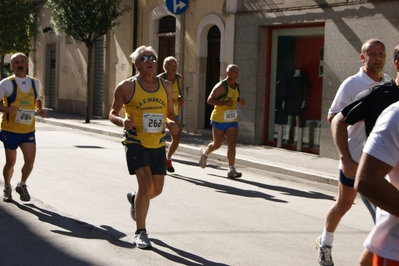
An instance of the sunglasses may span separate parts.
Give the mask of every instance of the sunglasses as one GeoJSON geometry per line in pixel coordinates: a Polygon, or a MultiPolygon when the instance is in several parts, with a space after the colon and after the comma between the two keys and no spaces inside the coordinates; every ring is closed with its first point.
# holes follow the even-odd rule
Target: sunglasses
{"type": "Polygon", "coordinates": [[[153,62],[156,62],[157,61],[157,57],[153,55],[144,55],[141,57],[141,61],[144,62],[146,62],[150,60],[153,62]]]}

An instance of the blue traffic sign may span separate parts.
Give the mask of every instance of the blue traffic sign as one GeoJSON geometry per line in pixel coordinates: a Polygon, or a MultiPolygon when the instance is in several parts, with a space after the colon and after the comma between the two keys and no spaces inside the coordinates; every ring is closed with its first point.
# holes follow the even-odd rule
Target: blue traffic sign
{"type": "Polygon", "coordinates": [[[172,13],[176,15],[180,15],[181,14],[187,9],[188,5],[188,0],[166,0],[166,5],[168,10],[172,13]]]}

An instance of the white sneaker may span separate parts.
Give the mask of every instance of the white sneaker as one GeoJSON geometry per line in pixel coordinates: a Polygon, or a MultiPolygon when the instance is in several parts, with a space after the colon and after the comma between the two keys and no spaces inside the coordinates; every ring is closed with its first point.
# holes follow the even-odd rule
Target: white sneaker
{"type": "Polygon", "coordinates": [[[151,248],[152,246],[150,241],[149,241],[147,233],[145,231],[141,231],[139,234],[135,234],[135,236],[133,244],[136,244],[137,247],[142,249],[151,248]]]}
{"type": "Polygon", "coordinates": [[[333,266],[334,264],[332,258],[331,252],[332,250],[332,246],[321,245],[321,237],[323,236],[319,236],[316,240],[315,242],[316,250],[318,250],[318,262],[320,266],[333,266]]]}
{"type": "Polygon", "coordinates": [[[201,158],[200,156],[199,164],[201,168],[205,168],[207,163],[207,158],[209,157],[205,155],[205,149],[201,149],[200,154],[201,152],[201,158]]]}

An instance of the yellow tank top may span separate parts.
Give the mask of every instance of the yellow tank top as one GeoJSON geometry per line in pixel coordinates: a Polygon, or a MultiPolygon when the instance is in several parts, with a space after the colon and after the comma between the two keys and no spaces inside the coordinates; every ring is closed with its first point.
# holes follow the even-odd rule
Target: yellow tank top
{"type": "Polygon", "coordinates": [[[165,146],[165,129],[167,110],[167,92],[162,83],[160,78],[157,78],[158,82],[158,88],[154,91],[146,91],[141,85],[136,75],[132,79],[134,83],[134,90],[133,95],[129,102],[124,104],[125,112],[125,117],[128,118],[133,119],[133,129],[129,131],[124,131],[124,135],[122,139],[122,143],[136,143],[140,144],[146,148],[159,148],[165,146]]]}
{"type": "Polygon", "coordinates": [[[37,97],[37,93],[35,87],[34,78],[30,77],[31,81],[31,85],[30,89],[26,92],[21,91],[16,82],[14,76],[9,77],[9,78],[13,86],[13,92],[11,96],[3,98],[4,106],[16,106],[20,109],[16,112],[12,113],[3,113],[1,124],[1,130],[16,133],[29,133],[35,131],[35,102],[37,97]]]}
{"type": "Polygon", "coordinates": [[[220,105],[215,105],[213,111],[212,111],[210,120],[221,123],[226,123],[237,122],[238,120],[238,115],[236,107],[238,99],[240,95],[240,91],[238,85],[236,84],[235,88],[231,88],[227,83],[225,79],[221,82],[225,85],[226,91],[221,95],[218,98],[219,101],[226,101],[230,100],[234,101],[232,106],[220,105]]]}
{"type": "MultiPolygon", "coordinates": [[[[180,115],[179,114],[179,104],[178,99],[180,94],[181,96],[179,85],[179,74],[175,74],[175,79],[173,83],[172,82],[174,92],[173,101],[173,107],[175,115],[176,116],[180,115]]],[[[167,77],[167,73],[165,72],[159,75],[159,76],[166,80],[168,80],[167,77]]]]}

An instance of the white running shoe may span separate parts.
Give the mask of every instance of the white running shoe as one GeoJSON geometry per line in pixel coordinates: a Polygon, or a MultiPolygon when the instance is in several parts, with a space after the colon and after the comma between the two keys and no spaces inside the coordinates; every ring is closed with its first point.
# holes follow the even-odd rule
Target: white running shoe
{"type": "Polygon", "coordinates": [[[147,234],[146,231],[142,231],[138,234],[135,234],[135,236],[133,244],[136,244],[137,247],[142,249],[151,248],[152,246],[147,234]]]}
{"type": "Polygon", "coordinates": [[[318,250],[318,262],[320,266],[333,266],[334,264],[332,258],[331,252],[332,250],[332,246],[328,246],[324,245],[321,244],[321,237],[323,236],[319,236],[316,240],[315,242],[316,250],[318,250]]]}
{"type": "Polygon", "coordinates": [[[199,164],[201,168],[205,168],[207,163],[207,158],[209,157],[205,155],[205,149],[201,149],[200,154],[201,152],[201,158],[200,156],[199,164]]]}

